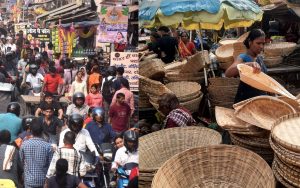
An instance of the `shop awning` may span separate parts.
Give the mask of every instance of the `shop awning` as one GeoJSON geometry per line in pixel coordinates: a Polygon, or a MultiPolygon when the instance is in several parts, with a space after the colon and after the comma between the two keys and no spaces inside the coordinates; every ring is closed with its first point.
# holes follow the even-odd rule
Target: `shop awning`
{"type": "Polygon", "coordinates": [[[73,6],[77,5],[75,4],[77,3],[71,3],[69,4],[68,4],[53,10],[43,14],[36,17],[36,19],[38,19],[48,16],[48,15],[56,12],[67,8],[73,6]]]}

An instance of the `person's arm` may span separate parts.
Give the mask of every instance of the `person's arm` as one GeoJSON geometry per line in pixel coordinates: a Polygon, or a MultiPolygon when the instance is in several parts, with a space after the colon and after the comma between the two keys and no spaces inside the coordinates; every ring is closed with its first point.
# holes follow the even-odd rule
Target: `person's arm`
{"type": "Polygon", "coordinates": [[[86,130],[85,138],[86,136],[86,145],[92,153],[94,150],[97,157],[98,156],[99,158],[99,154],[96,148],[94,143],[93,142],[91,137],[88,130],[87,132],[86,130]]]}
{"type": "Polygon", "coordinates": [[[67,116],[71,115],[73,107],[72,106],[74,105],[70,104],[67,108],[66,113],[67,116]]]}
{"type": "Polygon", "coordinates": [[[49,178],[53,176],[54,176],[54,175],[56,171],[56,163],[58,159],[58,152],[55,152],[52,159],[49,167],[47,173],[46,177],[49,178]]]}
{"type": "Polygon", "coordinates": [[[114,116],[115,112],[114,114],[114,108],[112,105],[109,110],[109,114],[107,115],[109,115],[108,122],[110,125],[112,123],[111,120],[114,116]]]}
{"type": "Polygon", "coordinates": [[[87,92],[87,84],[84,84],[84,94],[86,97],[88,93],[87,92]]]}
{"type": "MultiPolygon", "coordinates": [[[[238,68],[237,70],[237,65],[243,63],[243,59],[241,57],[237,57],[233,64],[225,71],[225,76],[228,77],[234,77],[238,75],[239,75],[238,68]]],[[[254,68],[253,71],[254,73],[258,73],[262,70],[261,69],[260,65],[256,62],[248,62],[243,64],[250,66],[254,68]]]]}
{"type": "Polygon", "coordinates": [[[39,117],[39,116],[42,111],[43,110],[39,107],[38,107],[35,113],[35,117],[39,117]]]}
{"type": "Polygon", "coordinates": [[[72,97],[75,91],[75,81],[73,81],[71,85],[71,90],[70,88],[69,96],[72,97]]]}
{"type": "Polygon", "coordinates": [[[112,101],[110,106],[114,105],[116,102],[116,98],[117,92],[115,92],[114,97],[113,95],[112,101]]]}
{"type": "Polygon", "coordinates": [[[81,182],[78,184],[78,188],[88,188],[84,183],[81,182]]]}
{"type": "Polygon", "coordinates": [[[135,109],[134,104],[134,97],[132,91],[131,93],[130,101],[131,115],[129,116],[132,116],[134,112],[135,109]]]}
{"type": "Polygon", "coordinates": [[[60,148],[64,146],[63,138],[64,138],[65,133],[66,132],[62,131],[59,136],[59,142],[58,147],[60,148]]]}
{"type": "Polygon", "coordinates": [[[58,111],[58,117],[61,121],[63,117],[63,115],[64,113],[62,108],[61,107],[58,111]]]}

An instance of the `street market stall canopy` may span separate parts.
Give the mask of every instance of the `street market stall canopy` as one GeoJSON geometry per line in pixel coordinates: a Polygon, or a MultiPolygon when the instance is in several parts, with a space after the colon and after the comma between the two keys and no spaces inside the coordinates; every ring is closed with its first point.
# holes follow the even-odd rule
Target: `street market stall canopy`
{"type": "Polygon", "coordinates": [[[159,0],[155,1],[151,0],[143,0],[139,12],[139,16],[140,26],[148,28],[158,26],[177,26],[181,23],[184,28],[189,30],[202,29],[209,29],[220,30],[224,24],[226,30],[227,29],[238,27],[249,27],[256,21],[261,21],[263,12],[257,4],[250,0],[214,0],[210,1],[204,0],[159,0]]]}

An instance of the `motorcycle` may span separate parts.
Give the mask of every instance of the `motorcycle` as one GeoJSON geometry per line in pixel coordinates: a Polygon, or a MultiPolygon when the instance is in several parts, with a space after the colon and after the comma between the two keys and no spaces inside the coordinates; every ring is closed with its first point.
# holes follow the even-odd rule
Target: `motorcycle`
{"type": "MultiPolygon", "coordinates": [[[[105,166],[109,165],[112,163],[113,149],[113,145],[110,143],[104,143],[100,145],[96,144],[95,145],[98,152],[102,157],[103,160],[94,160],[96,161],[90,160],[91,164],[94,164],[94,166],[99,165],[100,162],[100,164],[102,173],[104,181],[104,186],[105,188],[109,188],[108,181],[110,177],[109,178],[109,174],[106,174],[105,171],[105,166]]],[[[95,168],[91,171],[86,174],[83,178],[83,183],[90,188],[96,188],[96,179],[99,178],[95,168]]]]}
{"type": "Polygon", "coordinates": [[[128,163],[126,164],[122,167],[118,167],[117,172],[118,177],[117,184],[117,188],[124,188],[128,187],[129,181],[130,181],[129,176],[130,178],[131,172],[132,170],[138,167],[138,164],[136,163],[128,163]]]}

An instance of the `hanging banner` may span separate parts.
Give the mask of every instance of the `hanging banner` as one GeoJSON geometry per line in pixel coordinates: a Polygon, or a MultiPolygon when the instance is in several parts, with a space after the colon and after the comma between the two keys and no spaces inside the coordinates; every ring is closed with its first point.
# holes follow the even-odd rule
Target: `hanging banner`
{"type": "Polygon", "coordinates": [[[27,38],[29,41],[33,40],[37,40],[41,42],[50,42],[50,36],[51,32],[50,29],[44,28],[29,28],[31,29],[26,29],[27,38]]]}
{"type": "Polygon", "coordinates": [[[138,91],[139,83],[139,76],[138,78],[139,69],[138,58],[139,60],[138,53],[130,52],[111,52],[111,66],[122,67],[124,67],[125,72],[124,72],[123,76],[127,79],[128,79],[130,86],[130,90],[133,91],[138,91]]]}
{"type": "Polygon", "coordinates": [[[97,29],[97,42],[96,46],[98,47],[102,45],[98,43],[111,43],[126,44],[127,38],[128,17],[129,13],[129,8],[127,7],[104,6],[103,6],[102,5],[99,13],[98,13],[100,21],[100,23],[97,29]]]}
{"type": "Polygon", "coordinates": [[[20,30],[22,30],[24,35],[26,35],[27,29],[31,28],[31,24],[29,23],[17,23],[19,24],[14,24],[15,33],[17,33],[15,34],[19,33],[20,30]]]}

